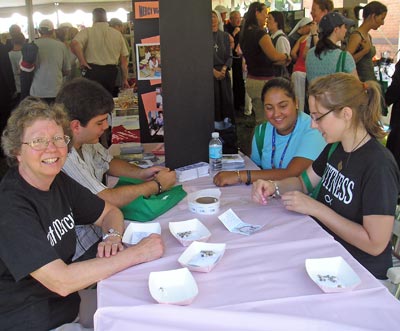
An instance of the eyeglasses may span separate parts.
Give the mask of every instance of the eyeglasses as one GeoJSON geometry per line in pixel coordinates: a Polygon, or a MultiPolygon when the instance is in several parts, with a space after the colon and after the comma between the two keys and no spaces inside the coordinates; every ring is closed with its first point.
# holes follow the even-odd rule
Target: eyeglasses
{"type": "Polygon", "coordinates": [[[318,122],[327,115],[332,112],[336,110],[335,108],[330,110],[329,111],[322,115],[318,117],[315,117],[315,115],[310,114],[311,119],[315,122],[318,122]]]}
{"type": "Polygon", "coordinates": [[[65,135],[63,136],[54,136],[53,138],[49,139],[42,137],[36,138],[29,142],[22,142],[22,144],[25,144],[29,146],[33,149],[37,151],[42,151],[47,149],[49,145],[50,141],[51,141],[56,148],[61,148],[66,147],[69,143],[71,139],[69,136],[65,135]]]}

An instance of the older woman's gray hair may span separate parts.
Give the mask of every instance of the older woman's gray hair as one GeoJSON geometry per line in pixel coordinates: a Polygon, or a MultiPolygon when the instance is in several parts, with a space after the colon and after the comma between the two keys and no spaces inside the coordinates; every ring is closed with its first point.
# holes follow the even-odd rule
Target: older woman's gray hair
{"type": "Polygon", "coordinates": [[[7,158],[8,165],[12,167],[18,165],[17,156],[20,152],[23,136],[26,128],[32,125],[36,120],[53,120],[55,123],[63,128],[64,134],[69,135],[70,130],[69,127],[69,118],[61,105],[49,105],[38,98],[32,97],[28,97],[22,101],[19,105],[11,114],[10,118],[8,119],[6,127],[2,134],[2,140],[1,142],[4,154],[7,158]]]}

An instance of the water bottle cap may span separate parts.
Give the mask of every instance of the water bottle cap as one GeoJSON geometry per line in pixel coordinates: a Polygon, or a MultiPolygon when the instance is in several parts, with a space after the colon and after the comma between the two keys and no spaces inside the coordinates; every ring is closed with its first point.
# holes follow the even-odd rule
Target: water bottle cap
{"type": "Polygon", "coordinates": [[[217,132],[213,132],[212,134],[212,138],[219,138],[219,133],[217,132]]]}

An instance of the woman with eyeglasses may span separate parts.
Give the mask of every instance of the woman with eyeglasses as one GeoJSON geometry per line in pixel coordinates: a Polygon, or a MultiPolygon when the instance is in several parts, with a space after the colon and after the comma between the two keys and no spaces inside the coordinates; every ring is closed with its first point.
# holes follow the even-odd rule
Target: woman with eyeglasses
{"type": "Polygon", "coordinates": [[[69,121],[63,109],[58,106],[50,106],[39,99],[28,97],[12,112],[2,136],[2,146],[8,162],[11,168],[0,183],[0,306],[1,328],[5,330],[50,330],[65,324],[76,322],[78,317],[80,298],[78,291],[133,265],[159,258],[163,253],[163,246],[160,236],[154,235],[142,240],[138,245],[124,249],[121,241],[124,228],[123,216],[119,209],[102,200],[60,171],[66,159],[70,139],[68,133],[69,121]],[[75,224],[93,224],[101,227],[104,234],[103,241],[98,248],[98,258],[71,264],[76,245],[75,224]]]}
{"type": "Polygon", "coordinates": [[[317,157],[326,145],[323,138],[319,132],[311,127],[311,117],[298,109],[293,85],[290,80],[281,77],[272,79],[265,84],[261,93],[265,115],[268,121],[256,127],[252,142],[251,160],[264,170],[252,170],[222,171],[214,176],[214,183],[218,186],[224,186],[238,184],[250,184],[259,179],[282,179],[288,177],[300,175],[317,157]]]}
{"type": "Polygon", "coordinates": [[[337,73],[316,79],[309,88],[310,114],[312,118],[312,126],[320,131],[328,144],[324,150],[308,169],[299,176],[277,181],[269,181],[259,180],[253,185],[252,200],[267,205],[267,198],[272,195],[281,196],[283,204],[287,210],[293,211],[312,216],[327,231],[338,241],[365,267],[378,279],[386,279],[386,270],[392,266],[390,241],[394,219],[394,215],[400,186],[399,171],[392,155],[379,141],[385,134],[379,123],[381,98],[379,85],[375,81],[362,82],[352,75],[344,73],[337,73]],[[313,194],[316,198],[312,198],[308,194],[313,194]]]}

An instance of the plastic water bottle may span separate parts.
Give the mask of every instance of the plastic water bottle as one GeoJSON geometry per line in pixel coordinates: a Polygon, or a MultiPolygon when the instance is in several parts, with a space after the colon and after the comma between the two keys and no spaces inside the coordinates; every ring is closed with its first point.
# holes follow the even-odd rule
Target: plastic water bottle
{"type": "Polygon", "coordinates": [[[212,175],[221,170],[222,168],[222,143],[220,139],[219,138],[219,133],[217,132],[213,132],[212,134],[212,138],[209,143],[209,160],[210,174],[212,175]]]}

